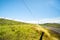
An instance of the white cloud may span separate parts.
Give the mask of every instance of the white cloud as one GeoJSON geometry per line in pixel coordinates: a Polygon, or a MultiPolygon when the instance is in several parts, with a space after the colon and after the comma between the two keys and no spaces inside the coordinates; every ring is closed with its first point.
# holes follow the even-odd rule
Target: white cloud
{"type": "Polygon", "coordinates": [[[39,24],[37,23],[41,24],[46,23],[60,23],[60,17],[58,18],[47,18],[41,19],[38,21],[39,20],[34,21],[36,20],[30,21],[24,20],[14,19],[10,18],[0,17],[1,18],[12,20],[24,22],[29,23],[39,24]]]}

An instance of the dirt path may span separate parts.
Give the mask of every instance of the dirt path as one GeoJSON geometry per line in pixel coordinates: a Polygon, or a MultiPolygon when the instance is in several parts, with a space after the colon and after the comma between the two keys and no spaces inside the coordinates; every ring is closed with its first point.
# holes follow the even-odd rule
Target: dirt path
{"type": "Polygon", "coordinates": [[[60,34],[60,28],[50,27],[45,26],[45,28],[49,29],[50,30],[60,34]]]}

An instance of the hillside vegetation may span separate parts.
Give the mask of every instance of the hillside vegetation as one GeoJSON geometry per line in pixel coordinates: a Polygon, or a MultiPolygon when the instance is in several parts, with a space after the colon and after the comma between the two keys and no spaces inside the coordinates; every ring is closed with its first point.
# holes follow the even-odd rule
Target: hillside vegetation
{"type": "Polygon", "coordinates": [[[47,23],[43,24],[40,24],[40,25],[49,27],[53,27],[60,28],[60,24],[58,23],[47,23]]]}
{"type": "Polygon", "coordinates": [[[58,40],[60,39],[56,36],[51,35],[49,32],[49,30],[42,27],[38,25],[34,24],[32,24],[21,22],[11,20],[0,18],[0,40],[39,40],[41,36],[41,33],[44,32],[45,33],[43,37],[43,40],[58,40]]]}

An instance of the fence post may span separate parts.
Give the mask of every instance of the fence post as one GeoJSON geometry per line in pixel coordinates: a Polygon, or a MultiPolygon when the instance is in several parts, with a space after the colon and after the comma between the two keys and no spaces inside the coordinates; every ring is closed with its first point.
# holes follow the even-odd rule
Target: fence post
{"type": "Polygon", "coordinates": [[[39,40],[42,40],[44,33],[43,31],[39,40]]]}

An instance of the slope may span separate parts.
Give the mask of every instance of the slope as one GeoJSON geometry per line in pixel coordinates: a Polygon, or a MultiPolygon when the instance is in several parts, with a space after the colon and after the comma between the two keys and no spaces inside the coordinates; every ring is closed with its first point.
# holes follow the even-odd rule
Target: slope
{"type": "Polygon", "coordinates": [[[36,24],[32,24],[21,22],[11,20],[0,18],[0,40],[39,40],[41,36],[41,33],[44,32],[45,33],[43,37],[43,40],[60,40],[58,38],[52,35],[52,37],[50,34],[48,30],[49,29],[44,28],[41,26],[36,24]]]}

